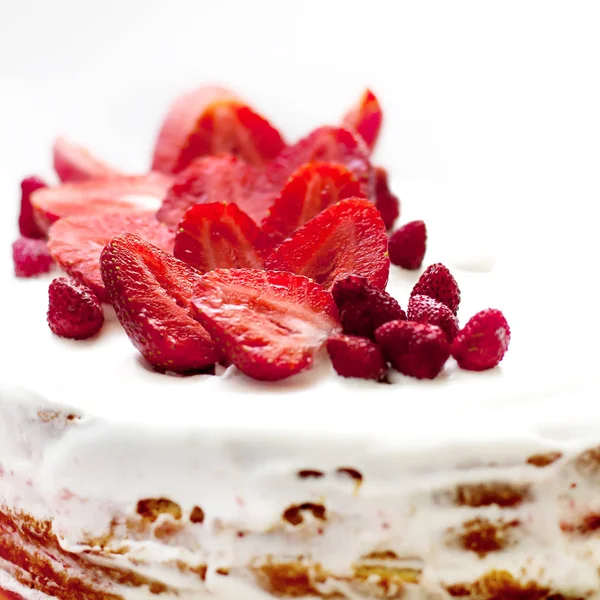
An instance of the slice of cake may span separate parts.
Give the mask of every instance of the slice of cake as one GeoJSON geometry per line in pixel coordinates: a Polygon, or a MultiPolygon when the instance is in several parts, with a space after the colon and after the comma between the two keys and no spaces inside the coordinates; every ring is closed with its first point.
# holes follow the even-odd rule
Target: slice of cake
{"type": "Polygon", "coordinates": [[[213,88],[180,98],[160,132],[151,175],[128,177],[64,140],[54,148],[57,173],[66,183],[48,188],[39,180],[24,181],[20,240],[13,248],[17,277],[7,279],[0,325],[9,355],[0,379],[0,597],[4,600],[139,600],[149,598],[436,598],[547,600],[593,598],[600,594],[598,543],[600,452],[590,393],[576,373],[548,376],[550,364],[514,286],[515,270],[500,257],[493,266],[481,258],[453,265],[441,228],[411,220],[387,235],[398,215],[398,201],[388,188],[386,172],[373,166],[371,153],[381,122],[380,106],[370,92],[345,119],[345,128],[322,127],[296,144],[286,145],[274,126],[231,93],[213,88]],[[66,273],[45,274],[55,261],[66,273]]]}

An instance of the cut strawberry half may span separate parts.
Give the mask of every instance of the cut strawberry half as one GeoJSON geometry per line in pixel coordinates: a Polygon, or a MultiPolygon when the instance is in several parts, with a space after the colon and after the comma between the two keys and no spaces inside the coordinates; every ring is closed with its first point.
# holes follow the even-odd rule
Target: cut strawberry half
{"type": "Polygon", "coordinates": [[[371,90],[367,89],[363,94],[358,104],[349,111],[342,120],[343,127],[357,132],[372,152],[378,138],[382,123],[383,115],[381,107],[377,98],[371,90]]]}
{"type": "Polygon", "coordinates": [[[57,187],[40,189],[34,192],[31,197],[36,222],[43,231],[47,231],[51,224],[61,217],[83,215],[95,215],[111,213],[153,213],[157,210],[171,183],[171,178],[159,173],[151,173],[143,176],[121,177],[104,180],[92,180],[84,182],[63,184],[57,187]]]}
{"type": "Polygon", "coordinates": [[[263,167],[282,150],[285,145],[280,133],[264,118],[254,111],[230,91],[216,86],[206,86],[178,98],[172,106],[161,128],[154,152],[152,169],[168,173],[177,173],[183,170],[197,157],[225,153],[231,153],[239,156],[254,166],[263,167]]]}
{"type": "Polygon", "coordinates": [[[235,204],[211,203],[195,205],[187,211],[179,225],[175,241],[174,253],[176,257],[194,267],[202,273],[220,268],[249,268],[260,269],[264,264],[257,247],[260,231],[254,221],[243,212],[235,204]]]}
{"type": "Polygon", "coordinates": [[[77,280],[89,287],[101,301],[108,301],[100,270],[100,256],[105,246],[114,236],[125,233],[133,233],[168,252],[172,252],[174,235],[166,226],[158,222],[153,215],[117,214],[106,214],[95,216],[82,216],[68,217],[61,219],[50,228],[48,246],[55,261],[68,273],[77,280]]]}
{"type": "Polygon", "coordinates": [[[106,163],[92,155],[91,152],[84,147],[73,142],[63,137],[57,137],[52,148],[53,156],[53,166],[59,178],[62,182],[78,182],[93,179],[106,179],[123,176],[123,174],[106,163]]]}
{"type": "Polygon", "coordinates": [[[134,235],[126,234],[114,238],[104,249],[101,256],[101,272],[108,296],[125,331],[134,345],[150,364],[159,369],[177,372],[188,372],[202,370],[218,361],[220,355],[210,337],[200,324],[189,315],[189,303],[196,283],[200,276],[193,268],[134,235]]]}
{"type": "Polygon", "coordinates": [[[273,247],[293,233],[297,229],[331,205],[347,198],[362,196],[359,184],[351,172],[345,166],[332,163],[325,163],[313,162],[300,167],[289,179],[276,199],[262,225],[262,236],[265,244],[273,247]]]}
{"type": "Polygon", "coordinates": [[[362,139],[347,129],[328,126],[324,126],[315,130],[292,146],[285,147],[268,167],[266,174],[273,188],[278,192],[293,173],[304,164],[312,162],[329,162],[341,164],[351,171],[360,184],[363,196],[375,200],[375,186],[374,171],[370,163],[368,149],[362,139]]]}
{"type": "Polygon", "coordinates": [[[193,205],[219,202],[234,203],[258,224],[267,213],[274,195],[270,188],[262,189],[259,181],[260,177],[257,170],[240,159],[230,155],[216,157],[210,156],[197,159],[184,171],[177,176],[174,183],[169,190],[157,214],[158,219],[172,227],[176,227],[186,211],[193,205]]]}
{"type": "Polygon", "coordinates": [[[309,277],[330,291],[336,280],[352,275],[361,275],[376,287],[384,289],[388,280],[390,263],[387,253],[387,239],[385,226],[379,212],[372,203],[365,199],[351,198],[340,202],[328,208],[299,229],[290,237],[279,245],[266,260],[265,265],[267,269],[286,271],[309,277]]]}
{"type": "Polygon", "coordinates": [[[192,313],[211,335],[216,344],[233,364],[245,374],[256,379],[273,381],[283,379],[311,366],[316,352],[333,332],[338,330],[337,309],[331,295],[311,280],[290,273],[243,269],[213,271],[202,276],[196,288],[192,302],[192,313]]]}

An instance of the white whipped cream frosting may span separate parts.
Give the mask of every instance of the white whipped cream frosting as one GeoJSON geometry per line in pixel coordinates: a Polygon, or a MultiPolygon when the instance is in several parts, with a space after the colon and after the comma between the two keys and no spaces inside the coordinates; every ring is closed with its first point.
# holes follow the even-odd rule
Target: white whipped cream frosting
{"type": "MultiPolygon", "coordinates": [[[[232,367],[219,376],[178,377],[154,373],[142,361],[109,309],[102,333],[92,340],[77,342],[53,337],[45,322],[48,278],[5,281],[0,324],[6,355],[0,381],[0,505],[27,512],[38,519],[53,519],[53,528],[64,550],[82,552],[90,538],[106,534],[115,515],[133,515],[139,499],[167,497],[181,506],[185,521],[195,505],[201,507],[206,517],[203,524],[188,524],[179,544],[128,540],[128,556],[113,555],[106,564],[127,566],[179,590],[180,598],[202,598],[207,590],[221,598],[267,598],[246,571],[248,564],[269,555],[284,562],[303,554],[333,573],[347,574],[362,555],[389,549],[422,570],[423,587],[412,591],[420,599],[426,588],[442,595],[441,585],[473,581],[495,567],[576,596],[599,591],[600,542],[591,539],[570,543],[558,526],[561,520],[580,517],[600,503],[570,464],[571,457],[600,442],[600,406],[583,356],[560,350],[559,337],[548,337],[548,320],[555,310],[524,292],[529,273],[495,252],[483,231],[475,243],[466,230],[434,237],[424,265],[441,260],[451,268],[462,290],[461,325],[477,311],[491,306],[503,310],[512,328],[511,347],[500,367],[484,373],[460,371],[452,359],[435,381],[421,381],[394,374],[390,385],[337,377],[323,351],[314,368],[277,384],[251,381],[232,367]],[[476,516],[519,519],[518,545],[483,558],[445,543],[447,531],[476,516]],[[435,499],[461,484],[493,481],[532,484],[532,499],[511,510],[488,505],[477,509],[439,504],[435,499]],[[281,515],[288,506],[307,502],[322,503],[329,514],[321,535],[310,539],[281,525],[281,515]],[[540,470],[524,462],[529,455],[559,450],[565,456],[554,465],[540,470]],[[206,582],[167,565],[175,560],[208,566],[206,582]],[[80,417],[69,423],[39,421],[38,412],[56,410],[80,417]],[[347,466],[362,472],[362,486],[336,470],[347,466]],[[318,479],[299,479],[301,469],[317,469],[326,475],[318,479]],[[574,479],[581,484],[576,491],[566,492],[574,479]],[[564,493],[574,500],[565,513],[564,493]],[[230,576],[219,575],[218,568],[230,569],[230,576]],[[142,562],[132,568],[131,556],[142,562]]],[[[388,290],[406,308],[409,293],[419,274],[392,267],[388,290]]],[[[146,589],[118,588],[111,590],[133,600],[150,597],[146,589]]],[[[24,591],[0,574],[0,585],[24,591]]],[[[28,600],[44,597],[38,593],[26,592],[28,600]]]]}

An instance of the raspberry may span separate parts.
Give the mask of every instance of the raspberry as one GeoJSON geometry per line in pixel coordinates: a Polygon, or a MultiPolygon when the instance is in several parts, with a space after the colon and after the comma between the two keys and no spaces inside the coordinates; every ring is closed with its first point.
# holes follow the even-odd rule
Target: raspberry
{"type": "Polygon", "coordinates": [[[344,377],[352,377],[379,381],[383,380],[387,371],[387,366],[379,347],[367,338],[339,334],[329,338],[327,342],[327,350],[334,368],[338,374],[344,377]]]}
{"type": "Polygon", "coordinates": [[[414,270],[421,267],[426,250],[426,244],[427,236],[425,223],[419,220],[410,222],[404,225],[395,232],[389,239],[389,255],[392,263],[406,269],[414,270]]]}
{"type": "Polygon", "coordinates": [[[446,334],[450,342],[454,339],[459,329],[458,321],[456,317],[446,305],[439,302],[430,297],[422,295],[415,295],[410,298],[407,311],[408,320],[420,323],[436,325],[442,329],[446,334]]]}
{"type": "Polygon", "coordinates": [[[52,332],[58,336],[73,339],[86,339],[98,333],[104,322],[104,316],[102,307],[96,295],[88,288],[72,279],[64,277],[60,277],[53,280],[49,287],[49,306],[47,316],[48,324],[52,332]]]}
{"type": "Polygon", "coordinates": [[[400,214],[400,202],[397,196],[392,193],[389,188],[387,171],[381,167],[375,167],[375,185],[376,207],[380,212],[385,225],[388,230],[392,228],[396,220],[400,214]]]}
{"type": "Polygon", "coordinates": [[[456,315],[460,301],[460,291],[456,281],[448,269],[442,263],[437,263],[428,267],[423,273],[415,285],[411,293],[411,297],[417,295],[426,295],[448,306],[453,313],[456,315]]]}
{"type": "Polygon", "coordinates": [[[18,221],[20,233],[22,236],[30,238],[42,238],[46,236],[37,224],[34,218],[33,208],[31,202],[31,195],[38,189],[48,187],[46,183],[38,177],[33,176],[25,179],[21,182],[21,203],[19,219],[18,221]]]}
{"type": "Polygon", "coordinates": [[[470,319],[462,330],[457,333],[452,345],[452,355],[462,369],[477,371],[487,370],[496,366],[503,358],[508,349],[511,335],[510,328],[503,314],[500,310],[490,308],[479,312],[470,319]]]}
{"type": "Polygon", "coordinates": [[[332,292],[340,313],[340,320],[345,334],[375,339],[375,330],[385,323],[394,320],[406,320],[406,315],[396,300],[386,292],[371,285],[364,277],[352,275],[335,282],[332,292]]]}
{"type": "Polygon", "coordinates": [[[376,332],[376,340],[383,352],[384,356],[399,373],[421,379],[433,379],[439,374],[450,355],[450,347],[445,333],[438,327],[434,325],[416,323],[411,321],[392,321],[378,328],[376,332]]]}
{"type": "Polygon", "coordinates": [[[50,272],[53,265],[53,260],[49,252],[46,241],[41,239],[32,239],[23,237],[15,241],[12,246],[15,275],[18,277],[27,278],[50,272]]]}

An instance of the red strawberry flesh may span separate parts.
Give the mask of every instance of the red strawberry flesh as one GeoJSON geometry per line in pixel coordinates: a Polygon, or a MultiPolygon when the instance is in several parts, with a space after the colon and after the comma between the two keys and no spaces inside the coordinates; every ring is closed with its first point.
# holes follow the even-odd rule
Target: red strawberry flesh
{"type": "Polygon", "coordinates": [[[108,301],[100,270],[100,256],[107,243],[115,236],[125,233],[132,233],[137,235],[165,251],[171,252],[173,248],[174,234],[164,225],[158,222],[153,215],[119,214],[107,214],[96,216],[83,216],[62,218],[50,228],[48,246],[53,257],[64,270],[77,280],[90,288],[101,301],[108,301]]]}
{"type": "Polygon", "coordinates": [[[184,373],[202,370],[218,361],[220,356],[208,334],[197,321],[189,315],[189,305],[195,285],[200,276],[193,268],[132,234],[125,234],[113,238],[102,252],[101,259],[102,278],[109,298],[120,322],[133,344],[149,363],[158,369],[184,373]]]}
{"type": "Polygon", "coordinates": [[[187,211],[179,225],[175,240],[174,255],[194,267],[202,273],[220,268],[262,268],[263,260],[257,249],[257,244],[260,232],[255,223],[234,204],[212,203],[195,205],[187,211]]]}
{"type": "Polygon", "coordinates": [[[59,178],[62,182],[78,182],[93,179],[106,179],[114,177],[120,177],[124,174],[92,155],[88,149],[63,137],[57,137],[53,146],[53,166],[59,178]]]}
{"type": "Polygon", "coordinates": [[[353,274],[364,276],[374,287],[385,288],[389,274],[389,259],[387,255],[387,238],[384,225],[378,211],[372,203],[364,199],[352,198],[340,202],[328,208],[299,229],[290,237],[279,245],[267,259],[265,263],[267,269],[293,272],[308,277],[331,290],[336,280],[353,274]]]}
{"type": "Polygon", "coordinates": [[[104,322],[104,315],[102,307],[98,299],[90,289],[69,278],[61,277],[53,280],[49,287],[49,306],[47,316],[48,323],[51,330],[57,336],[73,339],[87,339],[100,331],[104,322]]]}
{"type": "Polygon", "coordinates": [[[383,115],[381,107],[377,98],[371,90],[367,89],[363,94],[358,104],[349,111],[345,116],[343,120],[343,127],[357,132],[372,152],[378,138],[382,123],[383,115]]]}
{"type": "Polygon", "coordinates": [[[286,378],[311,366],[316,352],[338,327],[337,310],[330,294],[311,280],[290,273],[243,269],[213,271],[203,275],[196,286],[192,306],[194,316],[206,329],[229,360],[246,375],[255,379],[275,381],[286,378]]]}

